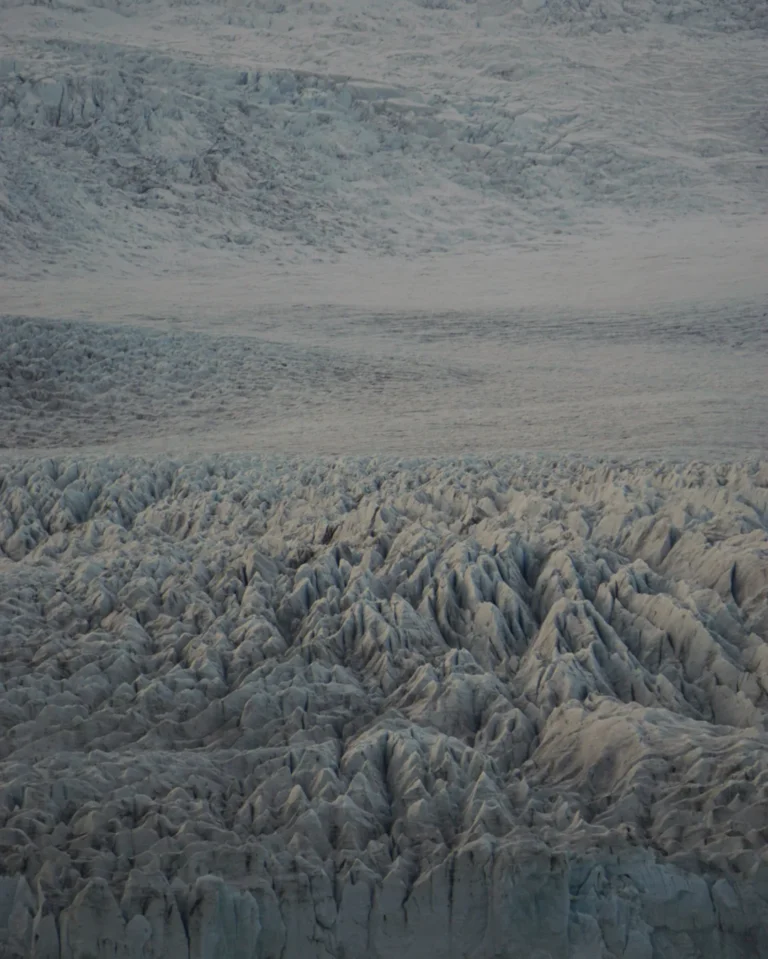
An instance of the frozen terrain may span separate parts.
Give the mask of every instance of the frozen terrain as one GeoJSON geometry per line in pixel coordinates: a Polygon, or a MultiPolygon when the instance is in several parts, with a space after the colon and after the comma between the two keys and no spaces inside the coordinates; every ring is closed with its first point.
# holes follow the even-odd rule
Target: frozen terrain
{"type": "Polygon", "coordinates": [[[657,227],[667,221],[688,223],[688,242],[695,242],[703,217],[717,215],[720,253],[727,257],[731,230],[765,216],[768,181],[766,153],[768,8],[763,0],[551,0],[541,3],[441,0],[262,0],[216,4],[135,2],[11,4],[3,2],[0,96],[1,161],[0,208],[10,228],[2,232],[0,249],[10,274],[28,280],[31,258],[39,276],[102,271],[111,257],[151,273],[174,272],[204,255],[209,262],[222,253],[253,268],[357,252],[402,256],[520,250],[558,236],[612,235],[620,226],[657,227]]]}
{"type": "Polygon", "coordinates": [[[235,450],[411,455],[533,450],[712,458],[761,456],[765,448],[768,393],[766,345],[768,284],[768,6],[765,0],[289,0],[10,3],[0,0],[0,317],[1,444],[7,454],[99,447],[137,453],[235,450]]]}
{"type": "Polygon", "coordinates": [[[768,5],[765,0],[270,0],[0,3],[0,959],[768,959],[768,5]]]}
{"type": "Polygon", "coordinates": [[[10,4],[0,0],[0,316],[0,395],[4,411],[0,442],[7,453],[118,446],[128,452],[254,449],[303,453],[410,454],[537,450],[711,458],[759,456],[765,448],[768,395],[766,328],[768,221],[768,8],[764,0],[654,0],[526,3],[444,0],[319,0],[207,3],[10,4]]]}
{"type": "Polygon", "coordinates": [[[28,460],[0,471],[0,677],[0,955],[38,959],[385,959],[530,957],[754,959],[768,952],[768,466],[589,466],[572,460],[304,461],[229,456],[182,462],[28,460]]]}

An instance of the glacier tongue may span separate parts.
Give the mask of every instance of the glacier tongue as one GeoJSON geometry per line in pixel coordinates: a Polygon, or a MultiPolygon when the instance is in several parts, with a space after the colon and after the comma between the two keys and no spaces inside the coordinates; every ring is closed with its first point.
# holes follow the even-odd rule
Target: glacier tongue
{"type": "Polygon", "coordinates": [[[3,637],[0,758],[0,955],[38,959],[304,959],[308,957],[574,957],[750,957],[768,955],[768,871],[766,860],[768,633],[768,466],[591,465],[577,460],[337,461],[236,457],[154,462],[117,458],[75,461],[29,459],[0,472],[0,627],[3,637]]]}

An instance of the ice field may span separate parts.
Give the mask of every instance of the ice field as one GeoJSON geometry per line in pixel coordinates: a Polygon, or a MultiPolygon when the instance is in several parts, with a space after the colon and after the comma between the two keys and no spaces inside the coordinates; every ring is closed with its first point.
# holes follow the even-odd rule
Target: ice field
{"type": "Polygon", "coordinates": [[[768,9],[765,0],[275,0],[0,3],[0,959],[751,959],[768,956],[768,9]]]}

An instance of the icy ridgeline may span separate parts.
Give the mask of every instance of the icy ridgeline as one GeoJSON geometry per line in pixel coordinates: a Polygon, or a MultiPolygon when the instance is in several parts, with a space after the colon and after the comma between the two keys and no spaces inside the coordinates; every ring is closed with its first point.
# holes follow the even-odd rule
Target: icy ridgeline
{"type": "Polygon", "coordinates": [[[0,626],[2,641],[0,808],[0,956],[42,959],[244,959],[518,957],[768,957],[768,539],[768,467],[589,467],[573,463],[267,463],[223,458],[180,465],[108,460],[93,465],[32,461],[0,472],[0,626]]]}

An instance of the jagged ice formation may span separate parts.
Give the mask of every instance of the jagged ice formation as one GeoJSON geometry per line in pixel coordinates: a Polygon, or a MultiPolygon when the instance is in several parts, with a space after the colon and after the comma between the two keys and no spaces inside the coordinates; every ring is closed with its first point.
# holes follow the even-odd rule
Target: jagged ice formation
{"type": "Polygon", "coordinates": [[[768,609],[768,465],[590,465],[576,460],[338,461],[217,457],[188,463],[115,459],[20,461],[0,469],[0,955],[38,959],[354,959],[364,957],[643,959],[768,956],[768,609]]]}

